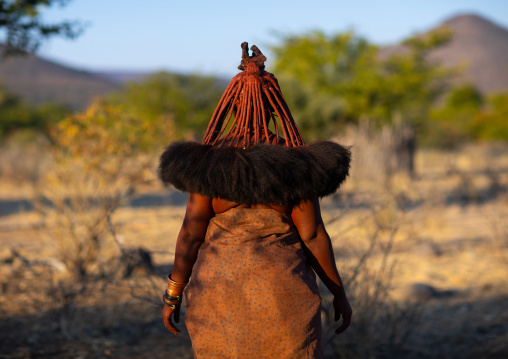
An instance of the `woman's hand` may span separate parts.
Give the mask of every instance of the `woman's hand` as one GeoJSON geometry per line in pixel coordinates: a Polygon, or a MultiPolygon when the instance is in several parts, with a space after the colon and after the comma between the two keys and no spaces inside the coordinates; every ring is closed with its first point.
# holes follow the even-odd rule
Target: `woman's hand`
{"type": "Polygon", "coordinates": [[[180,315],[180,309],[181,305],[176,305],[174,310],[169,305],[164,305],[164,307],[162,313],[163,318],[164,322],[166,328],[172,332],[173,334],[177,335],[181,332],[172,324],[171,317],[174,313],[174,319],[176,323],[179,323],[180,315]]]}
{"type": "Polygon", "coordinates": [[[342,315],[343,321],[341,325],[335,332],[337,335],[345,331],[349,326],[351,322],[352,314],[352,309],[346,296],[344,292],[334,296],[333,305],[335,313],[335,321],[339,321],[342,315]]]}

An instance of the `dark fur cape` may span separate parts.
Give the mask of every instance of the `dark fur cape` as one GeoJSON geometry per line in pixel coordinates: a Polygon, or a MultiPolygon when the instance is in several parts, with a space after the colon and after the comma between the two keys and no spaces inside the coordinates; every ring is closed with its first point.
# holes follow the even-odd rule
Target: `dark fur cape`
{"type": "Polygon", "coordinates": [[[221,198],[239,203],[292,206],[306,199],[325,196],[335,192],[348,175],[351,155],[349,149],[336,143],[328,141],[319,141],[310,144],[291,148],[285,146],[261,144],[245,149],[205,145],[195,142],[177,142],[170,145],[163,153],[160,159],[159,174],[162,181],[184,192],[192,192],[215,198],[221,198]]]}

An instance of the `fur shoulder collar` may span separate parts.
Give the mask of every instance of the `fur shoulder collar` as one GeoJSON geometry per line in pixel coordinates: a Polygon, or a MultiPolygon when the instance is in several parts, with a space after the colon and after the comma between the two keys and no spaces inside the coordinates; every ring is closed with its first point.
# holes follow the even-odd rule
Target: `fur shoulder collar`
{"type": "Polygon", "coordinates": [[[349,171],[351,154],[348,148],[330,141],[318,141],[309,144],[291,148],[284,146],[261,144],[245,149],[240,149],[233,147],[219,147],[192,142],[177,142],[170,145],[160,157],[159,175],[162,181],[184,192],[192,192],[215,198],[221,198],[239,203],[293,206],[305,199],[324,196],[334,193],[345,179],[349,171]]]}

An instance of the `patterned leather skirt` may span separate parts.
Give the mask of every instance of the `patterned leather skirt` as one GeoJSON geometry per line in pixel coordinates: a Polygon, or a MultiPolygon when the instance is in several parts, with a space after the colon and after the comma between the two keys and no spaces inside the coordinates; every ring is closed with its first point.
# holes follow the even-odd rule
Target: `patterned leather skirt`
{"type": "Polygon", "coordinates": [[[212,218],[207,231],[205,242],[201,248],[185,296],[186,313],[185,320],[192,342],[195,358],[291,358],[322,358],[320,307],[321,301],[314,272],[307,263],[298,233],[289,215],[269,209],[233,208],[212,218]]]}

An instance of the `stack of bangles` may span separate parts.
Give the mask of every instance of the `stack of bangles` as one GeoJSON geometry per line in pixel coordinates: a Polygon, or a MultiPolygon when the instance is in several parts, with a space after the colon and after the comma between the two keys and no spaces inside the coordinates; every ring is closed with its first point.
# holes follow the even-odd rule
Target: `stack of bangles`
{"type": "Polygon", "coordinates": [[[177,283],[171,279],[171,273],[167,276],[168,282],[168,288],[163,295],[163,299],[166,305],[167,305],[172,309],[176,309],[177,305],[181,304],[183,296],[183,292],[185,287],[188,283],[177,283]]]}

